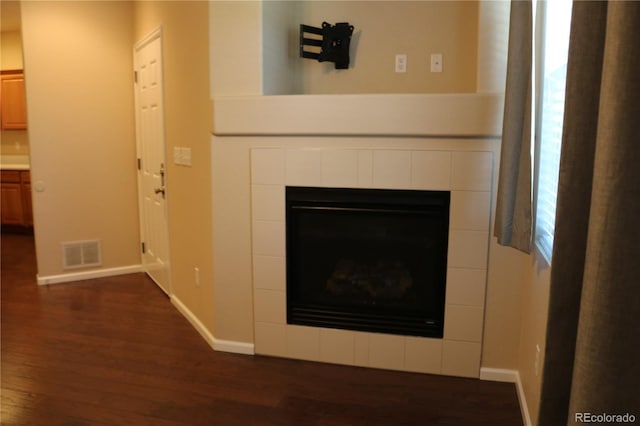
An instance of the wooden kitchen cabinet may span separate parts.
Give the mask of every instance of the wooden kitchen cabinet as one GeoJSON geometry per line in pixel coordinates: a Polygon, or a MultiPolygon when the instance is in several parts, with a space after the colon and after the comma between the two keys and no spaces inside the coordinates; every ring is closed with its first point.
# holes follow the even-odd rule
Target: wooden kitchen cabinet
{"type": "Polygon", "coordinates": [[[33,225],[33,219],[31,191],[30,175],[30,171],[21,171],[21,186],[22,192],[23,218],[23,226],[32,227],[33,225]]]}
{"type": "Polygon", "coordinates": [[[2,225],[15,225],[29,227],[33,226],[30,181],[30,175],[29,171],[1,170],[0,193],[0,213],[2,225]]]}
{"type": "Polygon", "coordinates": [[[2,130],[23,130],[27,128],[25,91],[24,76],[23,72],[5,72],[1,73],[0,96],[0,106],[1,124],[2,130]]]}

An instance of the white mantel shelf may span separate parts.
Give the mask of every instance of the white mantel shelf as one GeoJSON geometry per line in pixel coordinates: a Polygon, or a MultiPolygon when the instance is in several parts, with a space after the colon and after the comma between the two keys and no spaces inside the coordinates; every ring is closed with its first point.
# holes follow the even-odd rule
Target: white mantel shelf
{"type": "Polygon", "coordinates": [[[214,97],[214,136],[254,136],[263,135],[302,136],[306,135],[323,136],[397,136],[498,137],[501,133],[504,95],[500,94],[367,94],[363,95],[303,95],[214,97]]]}

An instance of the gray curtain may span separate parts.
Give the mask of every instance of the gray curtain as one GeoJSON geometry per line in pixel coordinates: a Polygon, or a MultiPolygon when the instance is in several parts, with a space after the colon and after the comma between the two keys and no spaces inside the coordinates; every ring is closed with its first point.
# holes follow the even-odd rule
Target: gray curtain
{"type": "Polygon", "coordinates": [[[494,232],[499,244],[513,247],[527,253],[531,250],[532,221],[531,192],[531,119],[532,81],[532,1],[516,1],[511,3],[506,89],[500,164],[500,174],[498,183],[496,215],[494,232]]]}
{"type": "Polygon", "coordinates": [[[548,426],[582,424],[575,418],[578,413],[606,414],[632,414],[640,420],[640,2],[594,2],[574,1],[569,52],[564,124],[552,268],[546,345],[539,417],[539,425],[548,426]]]}

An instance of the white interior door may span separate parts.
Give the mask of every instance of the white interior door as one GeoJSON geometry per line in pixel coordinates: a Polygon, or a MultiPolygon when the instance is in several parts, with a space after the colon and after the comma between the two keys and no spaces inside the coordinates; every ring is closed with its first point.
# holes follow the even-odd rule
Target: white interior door
{"type": "Polygon", "coordinates": [[[166,173],[162,60],[162,40],[160,28],[143,40],[137,43],[134,48],[136,116],[138,163],[138,181],[141,237],[142,243],[142,263],[145,271],[167,295],[171,294],[170,283],[168,227],[166,201],[166,173]]]}

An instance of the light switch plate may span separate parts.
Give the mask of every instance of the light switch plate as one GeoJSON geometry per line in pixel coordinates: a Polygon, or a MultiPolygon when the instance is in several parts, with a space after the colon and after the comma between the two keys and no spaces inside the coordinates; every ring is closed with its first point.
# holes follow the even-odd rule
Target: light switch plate
{"type": "Polygon", "coordinates": [[[182,149],[182,165],[188,166],[192,166],[192,152],[191,148],[185,147],[183,148],[182,149]]]}
{"type": "Polygon", "coordinates": [[[191,148],[185,147],[174,147],[174,164],[178,165],[187,166],[192,166],[192,153],[191,148]]]}
{"type": "Polygon", "coordinates": [[[431,72],[438,73],[442,72],[442,66],[443,58],[441,53],[433,53],[435,54],[431,54],[431,72]]]}

